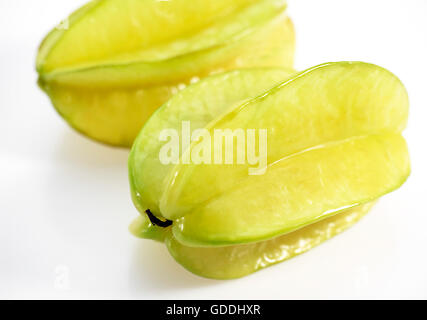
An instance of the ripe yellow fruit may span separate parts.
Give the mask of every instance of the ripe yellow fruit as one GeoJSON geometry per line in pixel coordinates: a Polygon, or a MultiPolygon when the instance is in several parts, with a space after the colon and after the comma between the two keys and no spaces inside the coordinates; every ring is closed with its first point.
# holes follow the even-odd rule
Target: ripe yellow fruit
{"type": "Polygon", "coordinates": [[[240,68],[267,66],[291,67],[293,63],[294,47],[294,31],[292,23],[285,13],[286,4],[284,0],[179,0],[160,1],[150,0],[94,0],[68,17],[68,29],[55,29],[43,40],[37,59],[40,87],[47,93],[56,109],[71,126],[91,138],[112,145],[130,147],[142,126],[155,110],[185,86],[209,75],[240,68]]]}
{"type": "MultiPolygon", "coordinates": [[[[410,163],[406,143],[401,134],[406,125],[409,106],[407,92],[398,78],[388,71],[375,65],[359,62],[339,62],[323,64],[296,74],[282,69],[261,69],[236,71],[207,78],[177,94],[151,117],[136,140],[129,159],[129,173],[133,200],[141,215],[131,227],[131,232],[140,237],[164,241],[177,261],[190,270],[202,276],[223,279],[243,276],[305,251],[352,225],[369,210],[375,200],[401,186],[410,174],[410,163]],[[180,162],[164,165],[158,155],[163,145],[158,136],[164,128],[173,129],[179,132],[184,120],[190,122],[192,129],[204,128],[213,137],[215,130],[266,129],[268,139],[266,171],[259,175],[249,175],[250,163],[217,164],[184,162],[184,157],[207,144],[211,147],[210,141],[204,139],[193,142],[180,151],[180,162]]],[[[225,153],[225,144],[220,152],[225,153]]]]}

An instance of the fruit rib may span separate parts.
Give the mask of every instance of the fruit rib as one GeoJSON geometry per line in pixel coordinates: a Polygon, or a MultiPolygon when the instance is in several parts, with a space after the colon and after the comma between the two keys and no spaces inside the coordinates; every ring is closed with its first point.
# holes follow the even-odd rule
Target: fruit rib
{"type": "MultiPolygon", "coordinates": [[[[259,97],[244,103],[210,124],[208,128],[213,138],[215,129],[266,129],[268,139],[267,160],[269,164],[310,148],[355,137],[392,132],[401,132],[406,124],[408,113],[408,99],[406,91],[401,83],[393,74],[375,65],[355,62],[340,62],[321,65],[298,74],[259,97]]],[[[249,163],[228,165],[192,164],[188,165],[180,163],[169,173],[164,185],[165,189],[160,204],[160,210],[165,218],[175,220],[203,206],[205,202],[221,195],[244,179],[258,181],[260,177],[252,176],[248,177],[249,163]]],[[[186,153],[191,154],[193,149],[212,141],[204,141],[200,143],[193,143],[186,153]]],[[[288,181],[282,181],[282,187],[286,188],[288,181]]]]}
{"type": "Polygon", "coordinates": [[[276,16],[255,26],[238,37],[223,44],[157,61],[136,60],[128,62],[101,64],[83,68],[76,68],[58,69],[51,72],[39,72],[41,81],[45,83],[55,83],[75,87],[109,88],[113,87],[152,86],[168,83],[173,84],[184,83],[190,77],[215,73],[238,68],[271,66],[278,67],[292,67],[294,56],[295,37],[292,21],[285,14],[281,13],[276,16]]]}
{"type": "Polygon", "coordinates": [[[132,188],[131,189],[134,201],[140,212],[144,213],[145,209],[150,209],[161,217],[159,206],[159,200],[164,188],[163,182],[169,171],[173,168],[173,164],[166,165],[159,162],[159,152],[164,143],[158,139],[162,129],[173,129],[181,136],[182,121],[190,121],[192,131],[204,127],[211,121],[222,114],[235,104],[255,95],[260,94],[290,77],[293,71],[277,68],[254,68],[256,69],[237,70],[207,78],[200,82],[192,85],[177,94],[154,114],[144,126],[134,144],[129,159],[129,171],[132,188]]]}
{"type": "Polygon", "coordinates": [[[270,165],[264,175],[249,177],[237,184],[226,192],[201,204],[184,216],[174,221],[173,232],[176,239],[183,244],[191,246],[222,246],[264,240],[290,232],[350,208],[376,199],[398,188],[408,177],[410,169],[406,143],[400,134],[389,133],[354,138],[332,143],[289,156],[270,165]]]}
{"type": "Polygon", "coordinates": [[[238,0],[231,2],[224,0],[176,0],[164,2],[149,0],[99,0],[90,2],[84,9],[80,9],[69,22],[69,27],[65,30],[51,33],[41,50],[37,68],[42,73],[49,73],[56,70],[90,67],[94,65],[140,61],[149,61],[164,60],[169,57],[218,45],[227,40],[231,35],[235,35],[250,27],[252,21],[257,21],[286,8],[285,0],[238,0]],[[247,12],[246,23],[241,15],[243,12],[247,12]],[[200,34],[201,39],[193,38],[200,34]],[[80,46],[76,47],[77,42],[80,46]]]}
{"type": "MultiPolygon", "coordinates": [[[[304,252],[339,233],[357,222],[370,208],[376,199],[400,186],[411,172],[407,148],[401,133],[407,123],[408,101],[406,90],[394,75],[379,67],[363,63],[340,62],[322,65],[283,80],[281,75],[270,70],[264,81],[253,70],[241,71],[209,78],[182,91],[155,113],[141,132],[132,150],[129,162],[131,187],[135,203],[142,215],[131,226],[131,232],[139,237],[165,242],[172,256],[187,269],[196,274],[213,279],[228,279],[241,277],[304,252]],[[268,169],[264,175],[248,176],[248,166],[194,165],[163,166],[159,162],[159,131],[163,128],[179,129],[183,120],[191,120],[195,128],[221,129],[248,128],[269,129],[268,169]],[[161,228],[152,223],[143,212],[152,205],[158,216],[171,221],[172,227],[161,228]],[[259,83],[278,84],[266,90],[259,83]],[[240,102],[246,96],[256,97],[240,102]],[[151,184],[156,191],[150,194],[151,184]]],[[[185,152],[190,152],[197,144],[193,144],[185,152]]]]}
{"type": "Polygon", "coordinates": [[[283,261],[305,252],[325,241],[344,231],[359,221],[373,206],[375,202],[370,202],[363,205],[357,206],[287,234],[264,241],[248,244],[219,247],[192,247],[184,245],[175,239],[170,228],[163,228],[153,225],[145,215],[140,216],[130,225],[130,231],[137,237],[144,239],[149,239],[165,243],[170,253],[178,263],[194,274],[204,277],[215,279],[232,279],[245,276],[283,261]]]}
{"type": "Polygon", "coordinates": [[[49,34],[41,45],[37,59],[40,86],[48,95],[59,114],[75,129],[96,140],[114,145],[130,147],[142,126],[156,109],[182,88],[194,81],[213,74],[239,68],[292,66],[294,49],[294,29],[290,20],[283,12],[286,6],[284,0],[239,0],[232,3],[224,0],[202,0],[190,1],[176,0],[164,2],[149,0],[101,0],[91,2],[70,16],[68,29],[56,29],[49,34]],[[179,24],[181,20],[187,23],[179,24]]]}
{"type": "Polygon", "coordinates": [[[288,259],[312,249],[312,248],[342,232],[360,220],[372,207],[373,203],[368,203],[345,211],[341,213],[312,224],[291,233],[268,240],[256,243],[223,247],[203,248],[189,247],[182,244],[174,238],[171,232],[166,233],[165,241],[169,251],[176,261],[191,272],[200,276],[216,279],[232,279],[242,277],[288,259]]]}

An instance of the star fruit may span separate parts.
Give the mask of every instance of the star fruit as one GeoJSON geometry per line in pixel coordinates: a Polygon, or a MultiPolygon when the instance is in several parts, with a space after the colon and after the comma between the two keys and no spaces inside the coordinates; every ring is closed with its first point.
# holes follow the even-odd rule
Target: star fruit
{"type": "Polygon", "coordinates": [[[129,175],[133,200],[141,215],[131,224],[130,231],[138,237],[163,241],[176,261],[195,274],[213,279],[228,279],[241,277],[290,258],[308,250],[350,227],[366,214],[378,198],[400,187],[410,174],[410,162],[406,143],[401,134],[406,125],[409,106],[407,92],[398,78],[388,71],[375,65],[359,62],[338,62],[323,64],[299,73],[277,68],[264,68],[235,71],[206,78],[180,92],[158,109],[145,125],[134,143],[129,160],[129,175]],[[177,162],[163,164],[159,155],[166,142],[161,137],[164,129],[174,130],[181,136],[184,122],[190,123],[192,130],[202,129],[214,135],[214,131],[220,129],[267,129],[267,163],[262,174],[249,174],[252,164],[246,163],[221,164],[184,162],[184,159],[200,150],[209,150],[209,139],[201,138],[181,147],[177,162]]]}
{"type": "Polygon", "coordinates": [[[258,67],[292,67],[294,51],[294,31],[292,23],[285,13],[286,5],[285,0],[171,0],[167,1],[147,0],[96,0],[90,2],[75,12],[59,26],[49,33],[40,46],[36,64],[40,86],[50,98],[57,111],[72,127],[91,138],[112,145],[130,147],[142,126],[155,110],[185,86],[209,75],[239,68],[258,67]]]}

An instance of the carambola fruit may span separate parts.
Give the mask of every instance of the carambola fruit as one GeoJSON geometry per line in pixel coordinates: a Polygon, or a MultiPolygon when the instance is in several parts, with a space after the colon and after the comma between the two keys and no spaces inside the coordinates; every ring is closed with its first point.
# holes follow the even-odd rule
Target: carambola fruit
{"type": "Polygon", "coordinates": [[[239,68],[256,67],[291,67],[293,63],[294,47],[294,31],[292,23],[285,13],[286,4],[285,0],[171,0],[167,1],[147,0],[95,0],[80,8],[67,19],[67,23],[49,33],[40,46],[36,64],[39,75],[39,85],[47,93],[56,109],[70,125],[87,136],[105,143],[121,146],[131,146],[141,127],[154,111],[174,94],[187,85],[209,75],[239,68]]]}
{"type": "Polygon", "coordinates": [[[227,279],[241,277],[301,253],[348,228],[363,216],[377,199],[402,185],[411,171],[407,146],[401,134],[406,125],[408,114],[408,100],[407,93],[401,82],[390,72],[375,65],[359,62],[338,62],[323,64],[296,74],[289,70],[269,68],[235,71],[207,78],[181,91],[159,109],[146,123],[135,142],[129,160],[129,173],[133,200],[141,215],[131,226],[132,233],[142,238],[154,239],[165,242],[172,256],[187,269],[201,276],[218,279],[227,279]],[[158,156],[164,142],[158,138],[165,127],[180,133],[183,121],[191,122],[191,129],[205,128],[211,133],[216,129],[267,129],[267,168],[261,175],[248,175],[251,164],[185,164],[182,158],[209,142],[205,138],[192,143],[180,152],[181,160],[178,164],[163,165],[158,156]]]}

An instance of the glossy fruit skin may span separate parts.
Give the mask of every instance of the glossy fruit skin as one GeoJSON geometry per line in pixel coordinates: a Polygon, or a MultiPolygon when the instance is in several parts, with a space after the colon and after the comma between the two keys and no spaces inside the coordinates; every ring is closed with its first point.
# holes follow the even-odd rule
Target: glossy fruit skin
{"type": "Polygon", "coordinates": [[[290,77],[295,71],[281,68],[255,68],[251,69],[241,69],[208,77],[198,83],[192,85],[177,94],[160,108],[156,112],[145,124],[132,147],[129,159],[129,173],[132,196],[137,207],[141,213],[148,209],[162,217],[159,207],[159,202],[164,190],[164,180],[173,168],[173,164],[165,165],[159,162],[159,154],[162,143],[157,139],[164,128],[174,129],[180,134],[183,118],[190,121],[192,130],[202,128],[233,106],[240,103],[252,95],[260,94],[290,77]]]}
{"type": "MultiPolygon", "coordinates": [[[[39,85],[50,98],[56,110],[72,127],[85,135],[98,141],[117,146],[130,147],[142,126],[155,110],[180,90],[191,83],[210,75],[239,68],[266,66],[292,66],[295,40],[293,25],[289,18],[284,14],[285,2],[281,0],[240,0],[233,2],[233,6],[226,5],[226,1],[194,1],[190,7],[188,1],[176,0],[161,3],[153,0],[103,0],[91,2],[69,17],[70,30],[53,30],[42,43],[37,60],[37,69],[39,73],[39,85]],[[113,10],[121,21],[108,20],[106,28],[114,35],[114,25],[130,24],[127,19],[133,14],[125,10],[129,6],[141,7],[148,11],[147,6],[156,12],[169,13],[167,6],[174,8],[174,21],[178,23],[198,7],[205,8],[206,13],[212,14],[211,20],[217,24],[219,35],[226,34],[219,39],[215,39],[213,29],[206,28],[201,21],[194,22],[200,29],[191,39],[185,40],[171,37],[167,40],[170,44],[139,52],[136,40],[139,36],[149,43],[156,41],[153,37],[131,34],[133,29],[129,27],[123,31],[122,37],[114,36],[117,45],[105,45],[106,54],[92,44],[97,38],[90,32],[91,40],[85,40],[87,29],[83,28],[92,15],[102,16],[99,12],[113,10]],[[242,29],[233,25],[233,18],[242,23],[242,29]],[[78,41],[80,50],[74,50],[78,41]],[[97,54],[90,54],[90,50],[94,50],[97,54]],[[182,5],[182,11],[177,10],[182,5]],[[128,42],[122,39],[128,37],[128,42]],[[60,54],[65,52],[74,54],[60,54]]],[[[149,19],[152,24],[159,23],[146,17],[138,17],[138,19],[149,19]]],[[[174,34],[173,30],[178,28],[171,25],[167,30],[174,34]]],[[[140,25],[148,22],[137,20],[140,25]]],[[[166,33],[159,33],[159,37],[166,33]]]]}
{"type": "Polygon", "coordinates": [[[243,277],[294,257],[311,249],[346,230],[355,224],[368,213],[375,203],[371,202],[344,211],[333,216],[307,226],[290,233],[264,241],[241,245],[218,247],[191,247],[183,245],[173,235],[171,228],[162,228],[154,226],[145,216],[140,216],[131,224],[130,231],[139,238],[154,240],[165,244],[173,258],[186,269],[195,274],[202,277],[220,280],[234,279],[243,277]]]}
{"type": "MultiPolygon", "coordinates": [[[[218,104],[221,112],[210,112],[209,107],[201,108],[191,102],[205,96],[209,102],[209,88],[221,89],[221,85],[211,86],[216,79],[208,78],[181,92],[156,112],[141,132],[133,147],[129,160],[131,188],[135,204],[142,215],[130,230],[137,236],[165,242],[173,257],[187,269],[201,276],[218,279],[229,279],[244,276],[303,252],[349,227],[368,211],[376,199],[400,186],[410,174],[410,163],[406,144],[401,134],[406,125],[408,113],[408,98],[405,88],[394,75],[377,66],[359,62],[340,62],[324,64],[294,75],[270,76],[272,87],[263,93],[255,92],[251,99],[251,91],[242,86],[248,97],[240,102],[218,104]],[[159,169],[156,158],[156,127],[178,126],[182,113],[182,105],[186,102],[193,107],[184,118],[195,121],[195,127],[219,128],[229,126],[234,129],[243,123],[251,127],[277,128],[269,143],[269,166],[266,174],[253,178],[240,174],[245,171],[235,166],[228,168],[219,166],[214,170],[217,180],[209,178],[209,166],[177,165],[159,169]],[[192,187],[194,196],[173,197],[174,201],[189,201],[194,203],[186,212],[180,204],[166,201],[178,180],[171,181],[168,176],[178,177],[183,173],[178,192],[192,187]],[[157,216],[173,220],[172,227],[162,229],[150,223],[144,215],[144,210],[152,208],[157,216]],[[172,204],[183,213],[173,217],[163,206],[172,204]],[[191,180],[193,174],[200,179],[197,189],[191,180]],[[205,202],[205,191],[213,192],[213,197],[205,202]],[[281,138],[280,131],[286,129],[287,139],[281,138]],[[153,184],[155,192],[150,194],[148,186],[153,184]],[[310,97],[315,97],[315,103],[310,105],[310,97]],[[252,117],[250,106],[258,117],[252,117]],[[302,125],[303,134],[296,129],[302,125]],[[208,183],[208,189],[200,181],[208,183]],[[275,112],[270,118],[268,111],[275,112]],[[323,128],[332,128],[327,133],[323,128]]],[[[254,82],[244,82],[245,75],[241,74],[240,81],[250,87],[254,82]]],[[[219,82],[227,89],[227,74],[219,82]]],[[[275,74],[271,69],[265,73],[275,74]]]]}
{"type": "MultiPolygon", "coordinates": [[[[179,164],[171,170],[164,184],[165,190],[160,201],[160,211],[165,218],[175,221],[173,229],[174,234],[182,243],[192,246],[230,245],[261,240],[294,230],[292,225],[296,228],[328,216],[344,208],[371,201],[399,187],[408,177],[410,170],[407,146],[400,133],[406,126],[409,105],[406,90],[398,79],[388,71],[375,65],[357,62],[340,62],[320,65],[296,75],[262,95],[239,105],[209,124],[208,129],[213,137],[215,130],[222,129],[252,128],[259,129],[268,128],[268,160],[267,173],[259,176],[248,174],[249,163],[241,165],[179,164]],[[245,215],[234,208],[236,203],[240,203],[245,215]]],[[[195,143],[185,152],[190,153],[195,143]]]]}
{"type": "Polygon", "coordinates": [[[406,143],[400,134],[393,133],[352,139],[304,152],[283,160],[268,168],[266,174],[253,179],[249,178],[237,184],[236,188],[231,189],[188,212],[184,217],[174,220],[173,231],[174,237],[184,244],[190,246],[207,247],[249,243],[268,239],[294,231],[358,205],[372,201],[400,187],[406,180],[410,172],[410,168],[406,143]],[[235,210],[238,202],[240,211],[235,210]]]}
{"type": "MultiPolygon", "coordinates": [[[[393,132],[400,133],[406,126],[409,106],[407,93],[400,80],[388,71],[372,64],[353,62],[324,63],[295,75],[262,95],[236,106],[207,126],[212,136],[214,131],[220,129],[252,128],[268,130],[268,166],[286,158],[327,144],[352,138],[393,132]]],[[[258,179],[254,176],[248,177],[249,163],[234,165],[184,164],[178,165],[169,172],[161,202],[160,209],[165,217],[172,220],[180,217],[207,200],[220,195],[234,186],[243,179],[258,179]],[[202,179],[209,183],[199,185],[202,179]]],[[[193,144],[187,154],[198,145],[193,144]]]]}
{"type": "Polygon", "coordinates": [[[191,272],[200,276],[208,278],[222,280],[233,279],[243,277],[294,257],[311,249],[346,230],[352,226],[365,216],[372,207],[374,203],[368,203],[345,211],[287,234],[264,241],[253,243],[233,246],[205,248],[189,247],[182,244],[170,233],[166,233],[165,242],[170,253],[175,259],[179,263],[191,272]]]}

